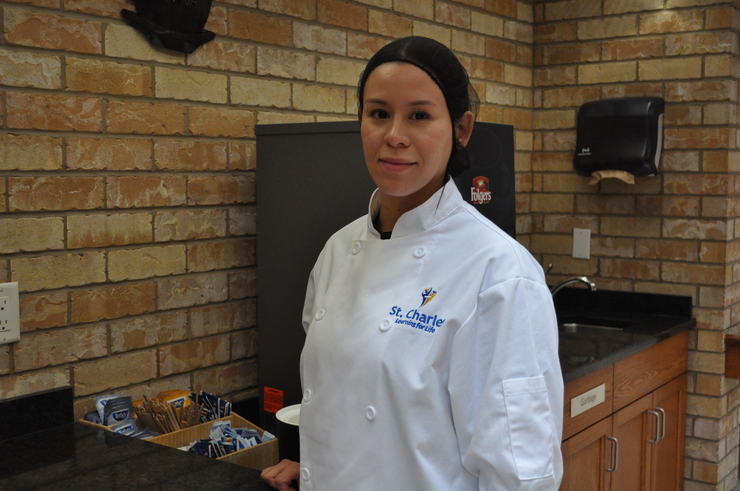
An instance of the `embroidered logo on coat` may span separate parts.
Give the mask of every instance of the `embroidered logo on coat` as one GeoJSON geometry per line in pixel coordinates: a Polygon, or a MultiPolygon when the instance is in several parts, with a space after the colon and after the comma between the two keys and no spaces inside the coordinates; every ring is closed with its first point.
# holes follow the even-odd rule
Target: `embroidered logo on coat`
{"type": "Polygon", "coordinates": [[[431,287],[426,289],[421,293],[422,299],[422,301],[419,307],[420,308],[426,305],[427,304],[436,296],[437,292],[432,289],[431,287]]]}

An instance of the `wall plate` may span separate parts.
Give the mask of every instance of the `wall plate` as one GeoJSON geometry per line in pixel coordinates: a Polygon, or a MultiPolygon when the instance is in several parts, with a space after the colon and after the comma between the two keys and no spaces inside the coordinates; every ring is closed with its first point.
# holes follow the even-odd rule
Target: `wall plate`
{"type": "Polygon", "coordinates": [[[0,344],[6,344],[20,341],[19,299],[18,282],[0,284],[0,344]]]}

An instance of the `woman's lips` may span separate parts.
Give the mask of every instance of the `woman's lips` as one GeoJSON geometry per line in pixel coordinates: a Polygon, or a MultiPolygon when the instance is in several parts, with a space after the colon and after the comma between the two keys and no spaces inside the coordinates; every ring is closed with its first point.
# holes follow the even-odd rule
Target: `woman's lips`
{"type": "Polygon", "coordinates": [[[381,158],[380,161],[383,166],[390,171],[394,171],[399,172],[407,169],[416,163],[400,159],[386,158],[381,158]]]}

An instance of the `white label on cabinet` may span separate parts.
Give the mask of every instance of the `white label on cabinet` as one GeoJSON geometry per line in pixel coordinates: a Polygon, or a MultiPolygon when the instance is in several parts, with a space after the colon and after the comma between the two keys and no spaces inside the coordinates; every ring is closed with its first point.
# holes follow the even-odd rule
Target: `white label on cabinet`
{"type": "Polygon", "coordinates": [[[571,399],[571,418],[575,417],[580,414],[604,402],[605,400],[605,384],[602,384],[594,388],[571,399]]]}

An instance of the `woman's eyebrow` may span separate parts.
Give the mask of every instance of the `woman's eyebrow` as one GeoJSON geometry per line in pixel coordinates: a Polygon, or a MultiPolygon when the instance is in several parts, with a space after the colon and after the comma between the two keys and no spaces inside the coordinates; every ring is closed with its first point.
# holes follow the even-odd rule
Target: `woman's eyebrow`
{"type": "MultiPolygon", "coordinates": [[[[436,106],[437,104],[430,100],[420,100],[416,101],[412,101],[408,106],[420,106],[427,105],[436,106]]],[[[387,101],[377,98],[373,98],[365,100],[365,104],[370,103],[381,105],[390,105],[387,101]]]]}

